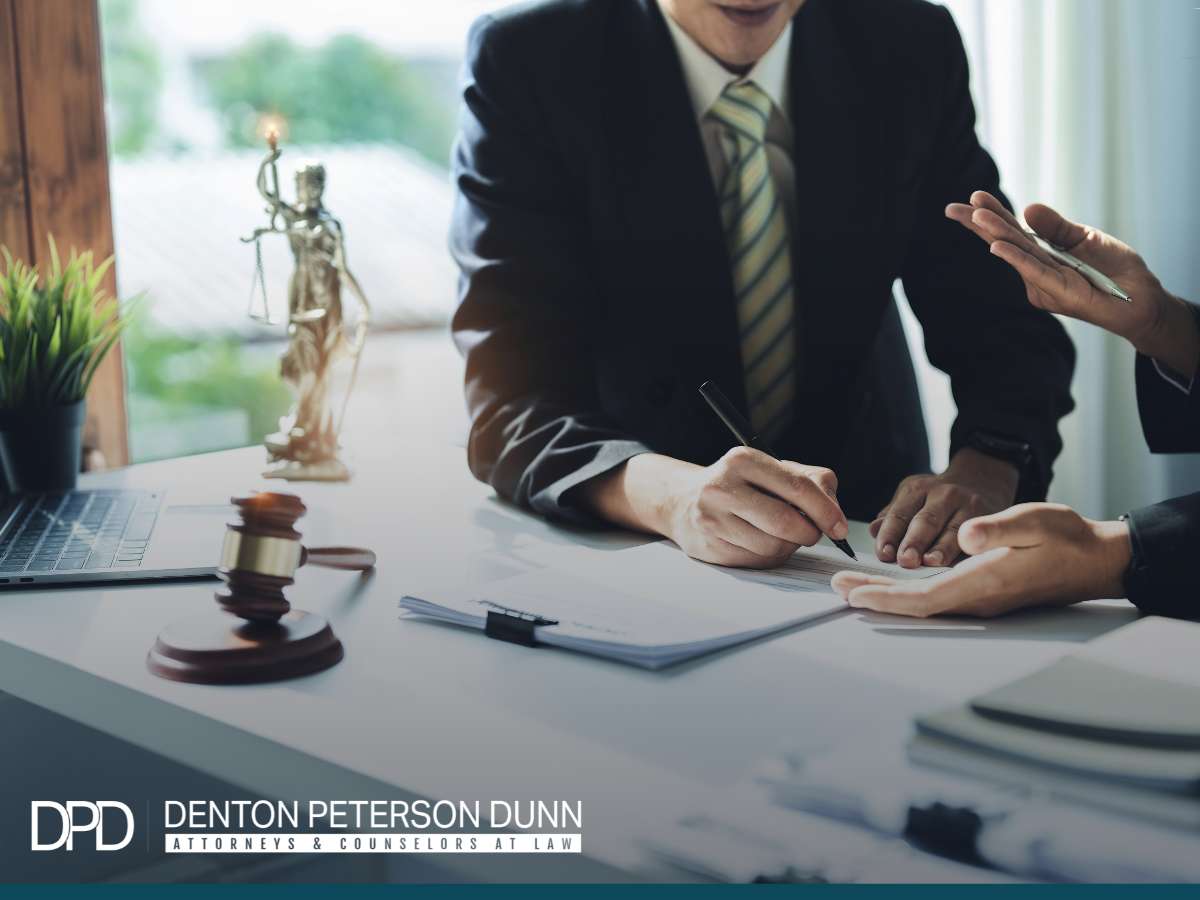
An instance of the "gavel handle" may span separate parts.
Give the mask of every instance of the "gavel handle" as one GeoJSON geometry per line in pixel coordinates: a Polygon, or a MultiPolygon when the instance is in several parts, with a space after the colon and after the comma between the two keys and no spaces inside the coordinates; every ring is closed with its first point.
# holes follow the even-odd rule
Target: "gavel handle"
{"type": "Polygon", "coordinates": [[[329,568],[354,571],[364,571],[374,568],[376,564],[376,554],[368,549],[348,547],[324,547],[320,548],[302,548],[301,565],[309,564],[329,568]]]}

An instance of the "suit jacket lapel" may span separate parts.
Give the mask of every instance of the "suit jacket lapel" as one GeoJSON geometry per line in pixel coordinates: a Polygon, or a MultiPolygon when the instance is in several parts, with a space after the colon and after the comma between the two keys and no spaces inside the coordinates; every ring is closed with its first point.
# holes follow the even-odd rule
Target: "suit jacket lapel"
{"type": "Polygon", "coordinates": [[[873,113],[836,21],[835,0],[807,0],[794,21],[790,78],[797,213],[793,247],[796,291],[798,364],[800,371],[797,399],[807,421],[820,421],[819,434],[806,433],[799,443],[817,458],[828,458],[835,449],[825,437],[845,433],[847,374],[834,364],[862,342],[862,310],[844,301],[837,286],[850,284],[857,267],[856,256],[865,250],[863,236],[879,233],[882,216],[880,165],[880,117],[873,113]]]}
{"type": "Polygon", "coordinates": [[[627,5],[630,17],[614,16],[614,27],[626,35],[614,34],[610,47],[634,41],[628,60],[617,60],[608,110],[608,126],[616,153],[613,168],[623,200],[626,230],[638,264],[632,277],[651,281],[642,287],[653,292],[644,315],[663,314],[660,324],[672,334],[675,347],[659,349],[679,368],[682,387],[693,392],[703,380],[716,379],[735,402],[745,403],[737,338],[737,319],[724,233],[703,143],[679,61],[662,13],[655,0],[638,0],[627,5]]]}

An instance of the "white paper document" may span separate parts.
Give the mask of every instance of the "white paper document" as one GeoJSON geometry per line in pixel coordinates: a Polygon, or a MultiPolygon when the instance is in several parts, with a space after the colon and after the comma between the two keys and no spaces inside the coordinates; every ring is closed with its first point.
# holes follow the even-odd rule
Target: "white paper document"
{"type": "Polygon", "coordinates": [[[536,626],[534,636],[539,643],[600,656],[651,669],[658,669],[783,630],[846,609],[844,602],[829,590],[829,577],[852,562],[836,563],[819,551],[808,551],[781,569],[766,571],[737,570],[707,565],[690,559],[672,544],[661,542],[626,550],[612,551],[560,547],[552,567],[431,598],[404,597],[399,605],[410,612],[451,623],[484,630],[489,612],[528,616],[556,623],[536,626]]]}
{"type": "Polygon", "coordinates": [[[928,567],[912,570],[905,569],[896,564],[885,563],[873,558],[854,561],[834,547],[821,544],[815,547],[798,550],[782,567],[766,571],[744,570],[725,570],[744,579],[770,583],[784,590],[807,591],[829,591],[832,577],[840,571],[851,571],[869,575],[885,576],[898,580],[910,580],[928,578],[946,571],[946,568],[934,568],[928,567]]]}

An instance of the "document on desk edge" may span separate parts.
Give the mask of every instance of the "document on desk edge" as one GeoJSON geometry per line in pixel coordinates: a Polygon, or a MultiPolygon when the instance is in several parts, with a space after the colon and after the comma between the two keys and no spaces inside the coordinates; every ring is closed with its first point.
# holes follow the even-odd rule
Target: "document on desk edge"
{"type": "MultiPolygon", "coordinates": [[[[830,580],[837,572],[846,571],[889,577],[898,580],[914,580],[928,578],[946,572],[948,568],[926,567],[910,570],[893,563],[885,563],[876,559],[852,560],[826,541],[810,548],[801,548],[781,566],[768,570],[738,569],[711,565],[689,560],[673,542],[663,540],[635,548],[620,550],[599,550],[582,546],[527,547],[526,558],[536,564],[568,571],[605,571],[614,559],[613,554],[650,553],[648,547],[655,547],[655,570],[664,567],[675,574],[683,564],[724,572],[729,577],[750,584],[762,584],[786,591],[827,593],[831,590],[830,580]]],[[[620,560],[631,558],[622,554],[620,560]]]]}
{"type": "Polygon", "coordinates": [[[671,544],[660,542],[620,551],[574,548],[555,554],[557,565],[428,598],[404,597],[400,607],[418,615],[483,630],[488,611],[521,613],[557,623],[536,628],[535,637],[541,643],[605,657],[654,670],[778,632],[846,609],[843,600],[829,590],[827,575],[823,585],[788,570],[753,572],[713,566],[693,561],[671,544]]]}
{"type": "Polygon", "coordinates": [[[865,561],[848,559],[839,549],[819,543],[816,547],[800,549],[781,566],[770,570],[727,570],[747,580],[774,584],[782,589],[800,591],[829,591],[832,577],[840,571],[850,571],[868,575],[886,576],[898,580],[917,580],[932,577],[948,570],[944,568],[923,567],[919,569],[909,570],[897,565],[874,560],[865,561]]]}

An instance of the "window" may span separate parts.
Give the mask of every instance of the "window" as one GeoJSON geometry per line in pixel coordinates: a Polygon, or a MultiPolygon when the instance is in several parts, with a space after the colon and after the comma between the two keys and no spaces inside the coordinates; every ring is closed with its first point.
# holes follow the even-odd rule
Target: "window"
{"type": "MultiPolygon", "coordinates": [[[[501,0],[442,0],[427,4],[385,4],[367,0],[344,0],[337,4],[299,0],[212,0],[200,5],[172,0],[101,0],[114,231],[121,296],[145,294],[145,309],[125,339],[131,458],[138,461],[253,444],[275,428],[291,397],[277,370],[286,328],[255,323],[247,313],[256,266],[255,246],[239,240],[267,222],[254,180],[265,151],[261,123],[269,115],[284,122],[280,179],[285,197],[292,195],[290,173],[303,158],[320,159],[328,170],[327,206],[345,225],[348,262],[372,303],[372,330],[355,394],[355,405],[387,404],[400,358],[412,380],[415,367],[453,357],[443,329],[453,304],[455,271],[445,247],[452,193],[446,171],[458,108],[457,79],[469,23],[501,0]]],[[[260,244],[267,299],[276,318],[284,316],[291,255],[282,238],[268,236],[260,244]]],[[[453,410],[461,409],[456,367],[444,365],[432,380],[453,410]]]]}

